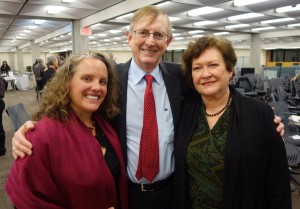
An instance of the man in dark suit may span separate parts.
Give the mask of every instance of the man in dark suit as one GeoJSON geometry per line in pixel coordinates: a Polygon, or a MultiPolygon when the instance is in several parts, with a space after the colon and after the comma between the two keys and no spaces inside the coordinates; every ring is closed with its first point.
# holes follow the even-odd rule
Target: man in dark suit
{"type": "Polygon", "coordinates": [[[164,11],[157,7],[153,6],[147,6],[138,10],[133,16],[127,36],[128,42],[134,57],[124,64],[119,64],[116,66],[120,82],[120,88],[122,92],[120,99],[121,114],[115,119],[115,126],[120,138],[124,153],[124,158],[127,165],[127,170],[129,181],[129,209],[170,209],[174,208],[173,201],[173,182],[174,160],[173,152],[174,146],[174,138],[179,120],[180,114],[181,104],[183,97],[184,85],[180,64],[162,62],[161,59],[165,51],[172,40],[171,24],[167,15],[164,11]],[[146,82],[143,76],[151,74],[154,78],[152,85],[155,102],[156,115],[158,128],[159,160],[159,172],[152,181],[143,176],[140,180],[136,175],[139,162],[141,135],[143,127],[144,98],[144,94],[146,87],[146,82]]]}

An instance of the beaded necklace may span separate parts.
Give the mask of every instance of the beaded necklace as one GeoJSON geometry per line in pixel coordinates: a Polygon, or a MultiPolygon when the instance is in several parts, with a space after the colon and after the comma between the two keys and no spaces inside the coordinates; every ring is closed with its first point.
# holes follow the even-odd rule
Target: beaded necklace
{"type": "MultiPolygon", "coordinates": [[[[208,114],[206,111],[206,110],[205,111],[206,116],[210,117],[214,117],[218,115],[223,112],[223,111],[227,109],[231,102],[231,96],[230,94],[228,100],[226,104],[221,110],[216,113],[212,114],[208,114]]],[[[205,109],[207,108],[206,107],[204,103],[203,104],[205,109]]]]}

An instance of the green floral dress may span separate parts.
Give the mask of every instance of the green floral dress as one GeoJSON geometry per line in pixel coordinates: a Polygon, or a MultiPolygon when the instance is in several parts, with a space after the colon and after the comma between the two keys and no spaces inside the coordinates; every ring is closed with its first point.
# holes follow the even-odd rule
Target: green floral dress
{"type": "Polygon", "coordinates": [[[223,177],[224,169],[224,152],[228,129],[230,116],[231,116],[232,105],[230,105],[216,123],[212,130],[210,130],[205,114],[205,110],[203,106],[201,108],[201,112],[197,128],[188,147],[186,158],[187,170],[187,193],[188,209],[213,209],[222,208],[223,177]]]}

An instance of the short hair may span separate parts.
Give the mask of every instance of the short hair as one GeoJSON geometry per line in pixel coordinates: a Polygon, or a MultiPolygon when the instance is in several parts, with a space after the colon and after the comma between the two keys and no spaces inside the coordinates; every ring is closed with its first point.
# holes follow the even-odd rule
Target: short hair
{"type": "Polygon", "coordinates": [[[187,49],[184,51],[183,56],[183,75],[184,73],[186,79],[190,86],[190,87],[194,88],[193,84],[192,75],[192,63],[193,59],[198,58],[202,53],[208,49],[214,48],[218,50],[221,54],[225,63],[227,72],[233,72],[233,75],[231,79],[234,77],[235,73],[234,68],[237,62],[237,58],[235,52],[235,51],[230,41],[225,38],[212,35],[207,35],[202,37],[201,37],[194,41],[189,43],[187,49]]]}
{"type": "Polygon", "coordinates": [[[47,64],[50,65],[54,65],[57,60],[58,62],[58,58],[55,56],[49,56],[47,59],[47,64]]]}
{"type": "Polygon", "coordinates": [[[167,31],[167,36],[170,37],[172,36],[172,25],[166,12],[162,9],[158,7],[153,5],[148,5],[150,6],[146,6],[139,9],[135,12],[131,20],[129,31],[132,32],[134,29],[135,24],[143,17],[148,16],[151,18],[149,22],[150,23],[154,21],[159,15],[164,15],[166,18],[168,26],[167,31]]]}
{"type": "Polygon", "coordinates": [[[94,58],[99,60],[104,63],[107,69],[108,77],[107,90],[107,94],[104,100],[101,105],[97,111],[106,119],[111,119],[119,113],[120,111],[119,107],[117,103],[119,91],[117,80],[116,71],[111,63],[109,59],[102,54],[94,51],[90,51],[80,55],[72,55],[68,57],[64,65],[47,84],[43,91],[43,95],[40,104],[40,108],[38,112],[34,114],[33,119],[38,120],[45,116],[63,121],[67,121],[70,115],[69,115],[71,107],[70,88],[70,83],[72,78],[76,71],[77,67],[82,60],[86,58],[94,58]]]}

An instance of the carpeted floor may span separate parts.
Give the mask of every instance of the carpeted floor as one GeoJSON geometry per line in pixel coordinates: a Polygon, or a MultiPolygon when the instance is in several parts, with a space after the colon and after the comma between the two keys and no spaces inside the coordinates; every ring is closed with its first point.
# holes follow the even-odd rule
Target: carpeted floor
{"type": "MultiPolygon", "coordinates": [[[[6,179],[12,163],[13,159],[11,151],[11,140],[14,132],[12,131],[10,122],[8,116],[4,111],[3,116],[3,120],[4,128],[6,132],[6,145],[7,151],[5,156],[0,156],[0,209],[13,209],[11,202],[7,196],[4,190],[4,183],[6,179]]],[[[13,91],[10,88],[6,93],[4,100],[7,106],[19,103],[23,103],[27,111],[30,115],[35,112],[38,107],[38,103],[36,99],[36,94],[33,88],[35,83],[31,80],[30,88],[25,91],[13,91]]],[[[300,209],[300,197],[299,192],[300,186],[297,191],[292,193],[293,209],[300,209]]],[[[299,178],[300,181],[300,177],[299,178]]]]}

